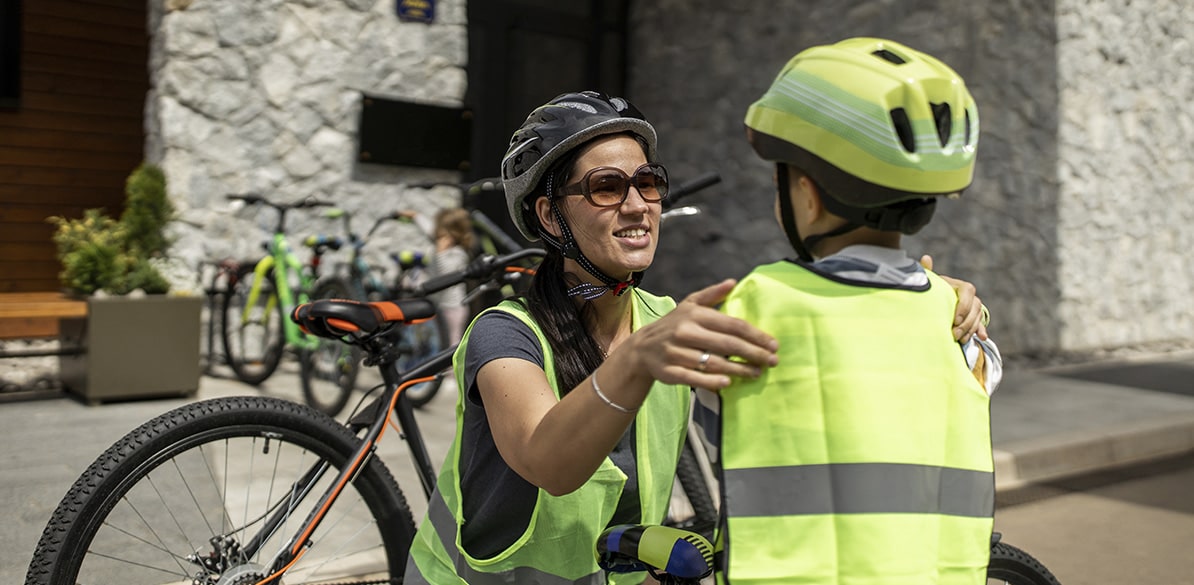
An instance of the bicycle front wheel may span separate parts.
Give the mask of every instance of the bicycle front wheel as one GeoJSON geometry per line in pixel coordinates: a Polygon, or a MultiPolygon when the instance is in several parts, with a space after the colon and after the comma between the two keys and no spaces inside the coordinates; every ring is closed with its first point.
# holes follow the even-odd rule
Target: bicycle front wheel
{"type": "MultiPolygon", "coordinates": [[[[336,340],[317,338],[318,344],[314,349],[304,349],[300,351],[300,375],[304,397],[308,404],[332,416],[338,415],[350,400],[360,369],[361,355],[357,348],[336,340]]],[[[327,299],[352,299],[347,283],[337,279],[329,279],[316,284],[310,300],[327,299]]]]}
{"type": "Polygon", "coordinates": [[[1059,582],[1047,568],[1029,554],[1013,546],[1001,542],[995,544],[991,550],[991,556],[987,574],[987,581],[989,585],[1001,584],[1012,585],[1059,585],[1059,582]]]}
{"type": "MultiPolygon", "coordinates": [[[[429,359],[440,351],[443,346],[441,331],[437,323],[433,321],[413,324],[405,326],[403,343],[405,352],[398,362],[399,370],[408,371],[429,359]]],[[[442,380],[437,380],[413,385],[404,391],[407,398],[414,407],[420,408],[430,402],[438,393],[442,380]]]]}
{"type": "Polygon", "coordinates": [[[713,499],[712,492],[699,462],[693,443],[693,434],[684,443],[677,463],[676,478],[679,490],[673,489],[673,499],[665,524],[699,533],[707,539],[711,540],[718,520],[718,511],[713,499]],[[681,491],[684,498],[679,498],[675,491],[681,491]],[[682,504],[687,503],[687,510],[682,504]]]}
{"type": "Polygon", "coordinates": [[[250,385],[258,385],[270,377],[277,368],[281,360],[285,344],[284,317],[272,277],[268,276],[261,280],[257,296],[250,303],[251,289],[256,279],[253,266],[245,266],[238,271],[223,300],[221,331],[226,360],[238,379],[250,385]]]}
{"type": "MultiPolygon", "coordinates": [[[[135,429],[103,453],[73,485],[51,517],[36,548],[25,585],[116,583],[135,585],[177,583],[201,585],[256,583],[267,577],[270,566],[352,454],[358,440],[343,425],[304,405],[270,397],[228,397],[193,403],[165,413],[135,429]],[[325,471],[309,486],[319,470],[325,471]]],[[[414,529],[411,513],[389,470],[374,457],[342,491],[309,541],[311,545],[279,582],[297,583],[400,582],[414,529]]]]}

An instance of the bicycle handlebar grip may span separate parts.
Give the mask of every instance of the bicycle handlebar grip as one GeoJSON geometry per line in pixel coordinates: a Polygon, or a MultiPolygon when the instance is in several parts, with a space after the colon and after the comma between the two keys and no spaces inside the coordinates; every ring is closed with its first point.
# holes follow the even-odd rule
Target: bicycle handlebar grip
{"type": "Polygon", "coordinates": [[[600,567],[610,572],[632,572],[645,570],[646,566],[664,570],[670,575],[684,579],[698,579],[710,575],[713,569],[713,550],[709,542],[698,534],[680,529],[658,525],[619,525],[606,529],[599,537],[595,547],[596,558],[600,567]]]}
{"type": "Polygon", "coordinates": [[[677,204],[683,197],[702,190],[720,182],[721,178],[720,174],[716,172],[707,172],[695,178],[678,185],[670,191],[665,202],[665,208],[669,208],[677,204]]]}

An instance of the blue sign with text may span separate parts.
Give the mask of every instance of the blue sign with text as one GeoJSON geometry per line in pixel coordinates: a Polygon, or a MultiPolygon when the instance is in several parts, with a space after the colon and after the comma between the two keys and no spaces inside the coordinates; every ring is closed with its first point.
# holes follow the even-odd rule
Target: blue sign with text
{"type": "Polygon", "coordinates": [[[418,22],[430,24],[434,20],[435,14],[435,0],[397,0],[397,15],[400,21],[407,22],[418,22]]]}

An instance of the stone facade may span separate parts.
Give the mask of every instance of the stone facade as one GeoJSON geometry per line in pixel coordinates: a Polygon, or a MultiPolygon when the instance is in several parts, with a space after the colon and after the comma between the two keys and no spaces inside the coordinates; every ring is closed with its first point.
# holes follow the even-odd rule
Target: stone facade
{"type": "Polygon", "coordinates": [[[1155,340],[1194,339],[1194,264],[1186,256],[1194,247],[1194,159],[1190,153],[1194,127],[1194,14],[1185,2],[1150,0],[1142,2],[1065,0],[1057,10],[1060,98],[1058,236],[1060,343],[1067,348],[1114,346],[1155,340]]]}
{"type": "MultiPolygon", "coordinates": [[[[215,0],[151,0],[151,92],[147,100],[147,157],[162,164],[181,215],[176,252],[189,266],[226,257],[255,258],[276,223],[276,211],[232,204],[223,197],[231,193],[256,193],[274,201],[293,202],[309,196],[330,200],[354,214],[353,230],[367,231],[378,214],[405,208],[427,213],[458,203],[460,194],[454,188],[406,189],[405,184],[424,181],[460,181],[456,172],[362,164],[355,161],[357,125],[362,93],[446,105],[460,105],[466,88],[467,35],[464,0],[439,0],[434,24],[399,22],[393,0],[254,0],[250,2],[215,0]]],[[[377,241],[370,244],[375,264],[385,266],[384,250],[431,248],[429,240],[410,224],[394,224],[379,230],[377,241]]],[[[343,234],[341,225],[323,218],[317,210],[300,210],[287,215],[287,229],[295,246],[302,236],[317,233],[343,234]]]]}
{"type": "MultiPolygon", "coordinates": [[[[1173,0],[1015,0],[994,3],[939,0],[872,0],[721,2],[710,0],[653,0],[632,3],[628,97],[657,124],[663,156],[677,181],[716,169],[724,181],[690,200],[706,213],[668,222],[657,262],[646,278],[651,290],[677,295],[792,254],[772,215],[771,167],[754,156],[744,139],[741,117],[787,59],[803,47],[863,35],[891,38],[936,55],[962,74],[979,103],[982,131],[975,182],[960,201],[943,202],[931,226],[905,242],[910,252],[933,254],[938,270],[974,282],[996,318],[993,333],[1007,354],[1033,354],[1194,340],[1194,264],[1181,260],[1194,241],[1188,137],[1193,126],[1192,13],[1173,0]]],[[[392,0],[151,0],[153,90],[147,103],[148,157],[163,164],[185,221],[179,228],[179,251],[192,265],[203,259],[255,256],[274,219],[271,212],[230,206],[223,194],[253,192],[289,201],[311,195],[330,198],[361,216],[407,207],[429,212],[457,201],[453,189],[419,190],[402,186],[413,181],[458,180],[457,173],[359,164],[354,157],[361,92],[458,105],[465,93],[467,49],[466,0],[440,0],[434,25],[397,22],[392,0]]],[[[375,250],[431,245],[409,225],[385,229],[375,250]]],[[[339,229],[311,214],[295,213],[290,224],[294,235],[339,229]]],[[[355,229],[366,230],[371,222],[359,216],[355,229]]]]}
{"type": "Polygon", "coordinates": [[[667,223],[658,261],[646,278],[651,289],[680,295],[725,276],[739,276],[757,264],[793,255],[774,219],[771,167],[755,158],[744,138],[742,120],[748,105],[764,91],[785,60],[803,48],[852,36],[889,37],[939,57],[962,74],[979,104],[982,129],[976,180],[960,201],[944,201],[930,227],[905,242],[910,252],[932,254],[938,270],[974,282],[996,318],[993,333],[1006,353],[1078,352],[1123,345],[1194,341],[1193,263],[1181,261],[1194,242],[1192,184],[1188,143],[1194,110],[1188,103],[1194,76],[1190,47],[1194,18],[1178,1],[1158,0],[1139,2],[1058,0],[985,3],[933,0],[803,2],[795,0],[728,3],[709,0],[660,0],[634,3],[631,22],[656,24],[633,31],[629,97],[658,125],[662,155],[678,179],[709,170],[719,171],[724,182],[691,199],[706,213],[667,223]]]}

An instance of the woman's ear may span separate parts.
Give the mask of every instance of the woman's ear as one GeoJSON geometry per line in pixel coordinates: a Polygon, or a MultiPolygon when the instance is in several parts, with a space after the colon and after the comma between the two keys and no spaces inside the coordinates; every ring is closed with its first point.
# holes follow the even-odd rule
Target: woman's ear
{"type": "Polygon", "coordinates": [[[540,224],[547,233],[558,238],[562,236],[561,235],[551,203],[548,197],[543,196],[537,198],[534,202],[534,206],[535,214],[540,224]]]}

